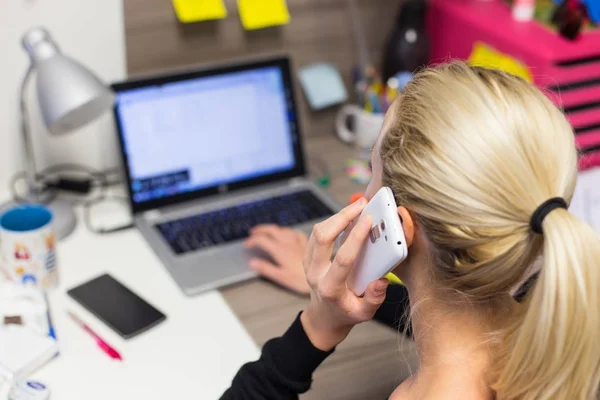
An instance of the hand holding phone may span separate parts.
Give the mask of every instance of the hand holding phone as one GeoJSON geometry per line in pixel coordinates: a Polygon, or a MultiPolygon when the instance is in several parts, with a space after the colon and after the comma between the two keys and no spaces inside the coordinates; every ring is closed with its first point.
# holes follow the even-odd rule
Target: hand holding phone
{"type": "Polygon", "coordinates": [[[332,258],[335,241],[353,221],[358,219],[367,204],[366,199],[361,199],[324,221],[314,226],[304,257],[303,264],[311,294],[310,302],[300,317],[304,330],[314,346],[327,352],[341,342],[355,325],[372,319],[377,310],[385,299],[388,282],[384,279],[378,279],[367,287],[363,296],[357,297],[349,288],[347,284],[348,277],[361,250],[361,245],[367,240],[372,227],[371,218],[360,218],[348,236],[346,241],[332,258]]]}
{"type": "MultiPolygon", "coordinates": [[[[408,249],[402,225],[397,210],[397,206],[391,188],[383,187],[373,197],[362,212],[361,216],[367,214],[371,216],[372,226],[370,233],[361,250],[347,281],[348,287],[357,295],[362,295],[370,283],[384,276],[407,257],[408,249]]],[[[354,222],[345,231],[351,232],[354,222]]]]}

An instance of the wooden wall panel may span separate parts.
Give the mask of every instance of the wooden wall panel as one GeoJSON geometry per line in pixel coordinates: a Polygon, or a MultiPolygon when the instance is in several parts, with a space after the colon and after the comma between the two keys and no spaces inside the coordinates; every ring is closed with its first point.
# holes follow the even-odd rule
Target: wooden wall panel
{"type": "MultiPolygon", "coordinates": [[[[188,25],[180,24],[177,20],[169,0],[124,0],[125,29],[127,66],[129,76],[145,75],[169,70],[192,68],[202,64],[219,62],[245,57],[259,57],[271,54],[287,53],[291,55],[296,67],[320,61],[331,62],[340,68],[348,89],[351,90],[351,68],[357,61],[356,47],[354,43],[350,15],[346,0],[288,0],[291,17],[290,25],[249,32],[244,30],[240,21],[235,0],[225,0],[230,15],[224,20],[204,22],[188,25]]],[[[371,61],[379,65],[386,38],[392,28],[401,0],[358,0],[363,27],[369,44],[371,61]]],[[[310,112],[300,92],[303,129],[306,135],[332,134],[335,108],[318,112],[310,112]]]]}

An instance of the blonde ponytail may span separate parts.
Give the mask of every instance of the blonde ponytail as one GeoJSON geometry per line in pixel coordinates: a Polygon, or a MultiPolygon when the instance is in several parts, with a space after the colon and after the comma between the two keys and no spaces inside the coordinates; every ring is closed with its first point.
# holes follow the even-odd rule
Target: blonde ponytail
{"type": "Polygon", "coordinates": [[[538,264],[535,260],[544,259],[537,281],[523,304],[515,306],[516,310],[497,334],[499,346],[493,348],[495,359],[490,371],[490,385],[496,392],[498,400],[588,400],[596,396],[600,379],[600,238],[591,228],[564,209],[555,209],[542,220],[543,234],[533,232],[529,222],[535,210],[548,199],[560,197],[569,203],[574,190],[577,173],[577,153],[572,129],[563,114],[535,87],[516,77],[497,71],[468,66],[462,63],[452,63],[419,72],[392,106],[392,115],[379,149],[382,165],[382,184],[391,187],[399,203],[413,212],[432,246],[435,265],[432,272],[436,286],[470,301],[489,305],[515,291],[538,264]]]}
{"type": "Polygon", "coordinates": [[[500,354],[502,367],[494,387],[500,399],[522,399],[526,400],[565,399],[582,400],[595,399],[600,381],[600,297],[599,289],[600,279],[600,237],[593,229],[565,210],[557,209],[547,215],[543,223],[543,267],[533,290],[527,297],[523,319],[517,319],[509,329],[505,338],[505,346],[500,354]]]}

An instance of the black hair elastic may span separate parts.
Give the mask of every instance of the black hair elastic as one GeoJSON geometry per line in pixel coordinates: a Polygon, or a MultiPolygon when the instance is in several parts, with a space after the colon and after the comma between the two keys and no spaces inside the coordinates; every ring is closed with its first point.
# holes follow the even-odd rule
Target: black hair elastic
{"type": "Polygon", "coordinates": [[[560,197],[556,197],[548,200],[541,204],[534,212],[531,217],[530,222],[530,226],[532,230],[536,233],[541,234],[543,233],[542,227],[542,223],[545,217],[551,212],[555,209],[560,208],[568,209],[568,205],[564,199],[560,197]]]}

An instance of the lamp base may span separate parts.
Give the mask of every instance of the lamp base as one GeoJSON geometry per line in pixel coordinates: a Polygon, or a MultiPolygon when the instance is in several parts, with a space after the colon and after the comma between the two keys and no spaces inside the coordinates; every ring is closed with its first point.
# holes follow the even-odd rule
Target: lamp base
{"type": "MultiPolygon", "coordinates": [[[[74,230],[77,224],[77,220],[71,203],[65,200],[59,199],[55,199],[44,205],[50,209],[53,214],[53,229],[57,239],[62,240],[71,234],[74,230]]],[[[20,203],[11,201],[0,205],[0,214],[12,207],[27,203],[20,203]]]]}

